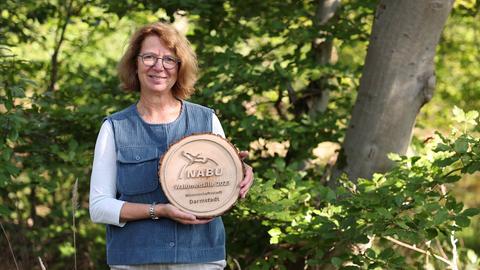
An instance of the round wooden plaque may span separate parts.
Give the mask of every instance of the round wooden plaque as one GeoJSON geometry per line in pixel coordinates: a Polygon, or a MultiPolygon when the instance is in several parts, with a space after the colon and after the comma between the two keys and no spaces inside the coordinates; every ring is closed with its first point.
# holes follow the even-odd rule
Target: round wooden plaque
{"type": "Polygon", "coordinates": [[[183,211],[191,213],[199,217],[211,217],[220,215],[232,207],[238,198],[240,189],[239,185],[243,177],[243,164],[235,147],[222,137],[211,134],[199,134],[186,137],[169,147],[160,162],[159,177],[162,188],[170,203],[183,211]]]}

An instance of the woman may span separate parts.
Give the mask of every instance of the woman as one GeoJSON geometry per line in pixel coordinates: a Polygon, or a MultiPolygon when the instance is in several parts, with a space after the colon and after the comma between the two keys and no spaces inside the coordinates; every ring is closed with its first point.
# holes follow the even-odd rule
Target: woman
{"type": "MultiPolygon", "coordinates": [[[[221,218],[201,219],[180,210],[169,203],[159,184],[157,173],[158,159],[171,143],[193,133],[211,132],[224,136],[223,130],[218,119],[211,109],[185,101],[193,92],[197,74],[197,64],[196,57],[188,41],[171,26],[163,23],[155,23],[141,28],[133,34],[127,50],[121,60],[118,69],[123,89],[141,92],[137,103],[106,118],[100,130],[96,143],[90,191],[90,214],[94,222],[107,224],[107,262],[112,269],[223,269],[225,265],[225,233],[221,218]]],[[[244,198],[253,182],[253,173],[251,167],[246,166],[245,177],[241,183],[240,197],[244,198]]],[[[242,151],[241,156],[245,157],[246,153],[242,151]]]]}

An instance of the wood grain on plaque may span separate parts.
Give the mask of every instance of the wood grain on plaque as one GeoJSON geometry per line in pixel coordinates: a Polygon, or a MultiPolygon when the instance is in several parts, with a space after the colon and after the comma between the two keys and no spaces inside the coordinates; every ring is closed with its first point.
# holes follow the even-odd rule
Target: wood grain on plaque
{"type": "Polygon", "coordinates": [[[239,184],[243,178],[243,164],[235,147],[228,141],[218,135],[210,134],[196,134],[184,138],[169,147],[167,151],[160,161],[159,177],[162,188],[167,197],[172,204],[182,210],[193,214],[199,217],[208,217],[221,215],[235,204],[239,195],[239,184]]]}

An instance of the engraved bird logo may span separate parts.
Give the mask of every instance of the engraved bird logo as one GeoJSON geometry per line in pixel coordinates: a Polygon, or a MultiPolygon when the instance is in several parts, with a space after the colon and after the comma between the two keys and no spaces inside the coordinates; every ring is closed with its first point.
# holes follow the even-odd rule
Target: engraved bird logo
{"type": "Polygon", "coordinates": [[[186,168],[196,163],[205,164],[210,161],[214,163],[217,167],[218,165],[218,163],[212,159],[210,158],[201,156],[202,154],[203,153],[199,153],[195,155],[187,152],[182,151],[181,154],[182,156],[188,160],[188,163],[181,168],[178,179],[182,179],[182,177],[186,168]]]}

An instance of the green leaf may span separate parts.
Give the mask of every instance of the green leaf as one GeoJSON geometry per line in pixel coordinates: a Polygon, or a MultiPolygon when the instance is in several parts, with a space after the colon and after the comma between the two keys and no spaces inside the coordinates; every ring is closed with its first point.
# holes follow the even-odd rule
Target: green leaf
{"type": "Polygon", "coordinates": [[[472,250],[469,249],[467,252],[467,257],[471,263],[477,263],[478,257],[476,253],[472,250]]]}
{"type": "Polygon", "coordinates": [[[411,158],[412,165],[413,164],[414,164],[419,160],[422,158],[418,156],[415,156],[411,158]]]}
{"type": "Polygon", "coordinates": [[[398,195],[396,195],[394,199],[395,200],[395,204],[398,206],[401,206],[402,205],[404,200],[402,196],[398,195]]]}
{"type": "Polygon", "coordinates": [[[427,237],[427,239],[433,239],[438,235],[438,231],[434,228],[428,228],[430,229],[426,229],[427,237]]]}
{"type": "Polygon", "coordinates": [[[458,214],[459,213],[463,210],[464,206],[465,205],[461,202],[457,203],[456,203],[452,210],[456,213],[458,214]]]}
{"type": "Polygon", "coordinates": [[[75,253],[75,249],[70,242],[67,242],[62,244],[58,247],[59,251],[60,249],[61,257],[69,257],[73,254],[75,253]]]}
{"type": "Polygon", "coordinates": [[[426,210],[426,211],[430,212],[433,212],[441,208],[441,206],[436,202],[432,202],[434,203],[429,203],[424,206],[426,210]]]}
{"type": "Polygon", "coordinates": [[[15,130],[11,130],[8,136],[8,139],[12,141],[16,141],[17,140],[19,135],[17,130],[13,129],[15,130]]]}
{"type": "Polygon", "coordinates": [[[407,230],[411,228],[410,227],[406,225],[407,224],[403,221],[397,221],[399,222],[395,222],[395,224],[402,228],[407,230]]]}
{"type": "Polygon", "coordinates": [[[379,258],[380,258],[384,260],[388,260],[395,255],[395,251],[391,248],[388,248],[384,250],[379,254],[379,258]]]}
{"type": "Polygon", "coordinates": [[[0,205],[0,216],[7,218],[8,218],[8,217],[12,211],[10,209],[3,205],[0,205]]]}
{"type": "Polygon", "coordinates": [[[472,110],[472,111],[467,112],[465,116],[465,120],[468,124],[475,125],[478,123],[475,120],[477,119],[479,115],[478,111],[476,111],[472,110]]]}
{"type": "Polygon", "coordinates": [[[439,225],[445,222],[448,218],[448,212],[444,209],[442,209],[438,211],[433,218],[433,222],[435,225],[439,225]]]}
{"type": "Polygon", "coordinates": [[[461,178],[461,176],[457,175],[450,175],[446,177],[443,180],[443,182],[448,183],[453,183],[459,181],[461,178]]]}
{"type": "Polygon", "coordinates": [[[271,237],[270,240],[270,244],[278,244],[279,240],[279,237],[282,233],[280,228],[277,227],[270,229],[268,232],[271,237]]]}
{"type": "Polygon", "coordinates": [[[370,242],[370,238],[369,238],[365,235],[359,235],[356,239],[355,238],[356,242],[363,244],[369,243],[370,242]]]}
{"type": "Polygon", "coordinates": [[[336,194],[331,188],[325,187],[321,189],[321,194],[322,194],[324,198],[322,198],[326,201],[330,202],[335,200],[336,198],[336,194]]]}
{"type": "Polygon", "coordinates": [[[464,154],[465,153],[468,151],[468,145],[469,147],[468,141],[464,138],[459,138],[459,139],[455,141],[454,146],[454,150],[458,153],[464,154]]]}
{"type": "Polygon", "coordinates": [[[337,257],[333,257],[331,260],[331,262],[334,266],[339,268],[342,264],[343,260],[341,258],[337,257]]]}
{"type": "Polygon", "coordinates": [[[434,151],[438,152],[445,151],[449,151],[451,150],[450,146],[442,143],[439,143],[434,150],[434,151]]]}
{"type": "Polygon", "coordinates": [[[401,161],[402,159],[402,158],[399,154],[395,153],[388,153],[387,156],[390,160],[395,161],[401,161]]]}
{"type": "Polygon", "coordinates": [[[376,211],[381,214],[381,215],[387,219],[391,219],[394,217],[391,214],[386,208],[380,207],[381,208],[376,208],[376,211]]]}
{"type": "Polygon", "coordinates": [[[473,162],[469,164],[466,169],[466,172],[470,174],[474,174],[475,172],[480,171],[480,162],[473,162]]]}
{"type": "Polygon", "coordinates": [[[458,226],[463,227],[468,227],[470,224],[470,219],[467,217],[462,215],[458,215],[460,216],[455,217],[455,222],[458,226]]]}
{"type": "Polygon", "coordinates": [[[455,105],[452,111],[454,116],[454,121],[460,123],[464,121],[465,121],[465,114],[463,110],[456,106],[455,105]]]}
{"type": "Polygon", "coordinates": [[[465,210],[461,214],[469,217],[474,216],[480,214],[480,208],[469,208],[465,210]]]}
{"type": "Polygon", "coordinates": [[[5,161],[9,160],[13,152],[11,148],[5,147],[7,148],[1,149],[2,153],[2,157],[5,161]]]}
{"type": "Polygon", "coordinates": [[[439,167],[444,167],[448,166],[452,164],[458,160],[459,159],[454,157],[451,157],[443,159],[439,160],[435,160],[433,164],[439,167]]]}
{"type": "Polygon", "coordinates": [[[16,87],[12,87],[12,96],[17,98],[21,98],[25,97],[25,93],[24,89],[18,86],[14,86],[16,87]]]}
{"type": "Polygon", "coordinates": [[[374,259],[376,258],[376,254],[374,250],[370,248],[368,248],[365,253],[369,258],[374,259]]]}

